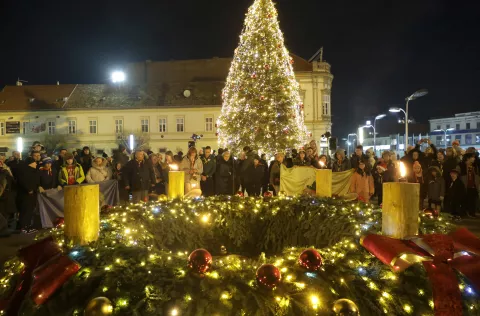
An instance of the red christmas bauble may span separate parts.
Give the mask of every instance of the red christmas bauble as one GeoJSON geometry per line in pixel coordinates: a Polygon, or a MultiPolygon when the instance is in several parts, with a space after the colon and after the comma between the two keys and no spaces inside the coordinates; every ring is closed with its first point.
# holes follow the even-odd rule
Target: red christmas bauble
{"type": "Polygon", "coordinates": [[[266,70],[269,70],[270,69],[270,65],[266,64],[265,67],[266,70]]]}
{"type": "Polygon", "coordinates": [[[238,191],[236,195],[240,197],[244,197],[244,193],[242,191],[238,191]]]}
{"type": "Polygon", "coordinates": [[[197,273],[202,275],[207,272],[210,268],[212,263],[212,256],[207,250],[203,249],[199,249],[195,250],[189,255],[188,260],[188,267],[192,272],[197,273]]]}
{"type": "Polygon", "coordinates": [[[266,97],[262,96],[261,95],[260,100],[264,101],[262,100],[265,100],[265,98],[266,97]]]}
{"type": "Polygon", "coordinates": [[[281,279],[281,273],[279,269],[273,265],[269,264],[264,264],[257,270],[256,275],[256,279],[259,284],[263,287],[267,289],[273,289],[280,283],[281,279]]]}
{"type": "Polygon", "coordinates": [[[58,228],[62,226],[64,223],[64,218],[60,217],[56,218],[56,219],[54,223],[54,227],[58,228]]]}
{"type": "Polygon", "coordinates": [[[428,208],[423,210],[423,213],[431,218],[437,218],[439,215],[439,211],[435,209],[432,209],[428,208]]]}
{"type": "Polygon", "coordinates": [[[273,196],[272,192],[268,191],[264,193],[264,197],[272,197],[273,196]]]}
{"type": "Polygon", "coordinates": [[[257,77],[256,73],[253,73],[251,77],[254,79],[257,77]]]}
{"type": "Polygon", "coordinates": [[[315,271],[319,269],[323,263],[322,257],[318,251],[314,249],[305,249],[300,255],[298,261],[299,265],[306,269],[311,271],[315,271]]]}

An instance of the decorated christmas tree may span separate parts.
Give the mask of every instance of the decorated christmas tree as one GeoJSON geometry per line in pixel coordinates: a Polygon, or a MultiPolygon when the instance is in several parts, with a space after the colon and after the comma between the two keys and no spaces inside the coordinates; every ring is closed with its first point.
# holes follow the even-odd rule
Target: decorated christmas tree
{"type": "Polygon", "coordinates": [[[300,96],[298,83],[295,78],[293,67],[294,61],[284,44],[284,40],[277,18],[277,12],[271,0],[256,0],[248,11],[238,47],[235,52],[230,70],[223,93],[223,106],[221,115],[218,122],[218,133],[220,146],[236,151],[247,145],[267,153],[272,153],[299,146],[304,143],[307,133],[304,123],[303,105],[300,96]]]}

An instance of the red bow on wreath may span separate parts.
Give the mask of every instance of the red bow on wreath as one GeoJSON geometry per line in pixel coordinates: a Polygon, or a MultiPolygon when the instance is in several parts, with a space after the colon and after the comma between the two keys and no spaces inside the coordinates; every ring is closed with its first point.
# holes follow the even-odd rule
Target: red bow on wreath
{"type": "Polygon", "coordinates": [[[454,269],[463,274],[476,289],[480,289],[480,240],[465,228],[461,228],[448,235],[437,234],[425,235],[421,237],[408,240],[401,240],[374,234],[365,236],[361,241],[362,246],[384,263],[392,267],[395,272],[403,271],[414,263],[422,262],[425,268],[433,289],[434,310],[436,316],[462,316],[462,300],[457,278],[454,269]],[[465,250],[474,255],[465,254],[465,250]]]}

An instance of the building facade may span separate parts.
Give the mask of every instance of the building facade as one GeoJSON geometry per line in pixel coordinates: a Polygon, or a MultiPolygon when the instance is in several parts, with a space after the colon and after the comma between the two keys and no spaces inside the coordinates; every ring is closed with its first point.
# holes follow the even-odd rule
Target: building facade
{"type": "MultiPolygon", "coordinates": [[[[130,135],[134,135],[134,148],[142,147],[161,152],[168,150],[177,151],[186,151],[194,138],[198,147],[217,146],[216,121],[220,114],[222,104],[221,93],[232,60],[228,58],[212,58],[214,59],[159,62],[148,61],[130,64],[126,67],[127,82],[119,84],[98,84],[84,85],[64,84],[35,86],[27,85],[6,86],[0,93],[0,152],[7,153],[17,149],[19,140],[23,143],[26,151],[33,141],[40,141],[51,150],[63,147],[71,150],[88,145],[97,154],[104,152],[110,154],[122,143],[129,145],[130,135]]],[[[331,130],[331,100],[330,95],[333,79],[329,64],[320,59],[308,61],[294,55],[296,75],[300,85],[305,111],[305,120],[312,137],[320,144],[321,135],[331,130]]]]}
{"type": "Polygon", "coordinates": [[[461,147],[465,149],[469,147],[474,147],[478,150],[480,150],[480,111],[475,112],[459,113],[452,117],[436,118],[429,120],[430,126],[430,132],[437,147],[451,146],[453,140],[459,141],[461,147]]]}

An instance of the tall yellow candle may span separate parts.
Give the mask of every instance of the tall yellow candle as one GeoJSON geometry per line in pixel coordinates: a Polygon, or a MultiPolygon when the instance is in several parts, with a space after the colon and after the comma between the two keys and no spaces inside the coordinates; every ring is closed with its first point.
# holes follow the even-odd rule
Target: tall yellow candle
{"type": "Polygon", "coordinates": [[[173,170],[173,165],[172,167],[171,165],[172,170],[169,171],[168,188],[168,199],[182,198],[184,197],[185,189],[185,175],[184,171],[173,170]]]}
{"type": "Polygon", "coordinates": [[[317,169],[316,172],[316,195],[319,197],[332,197],[332,170],[328,169],[317,169]]]}
{"type": "Polygon", "coordinates": [[[99,200],[99,184],[84,184],[80,185],[65,186],[64,190],[64,234],[67,239],[71,240],[76,244],[85,245],[98,239],[100,223],[99,200]]]}
{"type": "MultiPolygon", "coordinates": [[[[401,239],[414,236],[418,234],[419,224],[419,211],[420,189],[420,184],[401,182],[394,182],[392,183],[383,183],[383,190],[382,224],[382,231],[384,235],[395,238],[401,239]]],[[[401,179],[405,179],[406,171],[402,163],[400,167],[401,173],[401,179]]]]}

